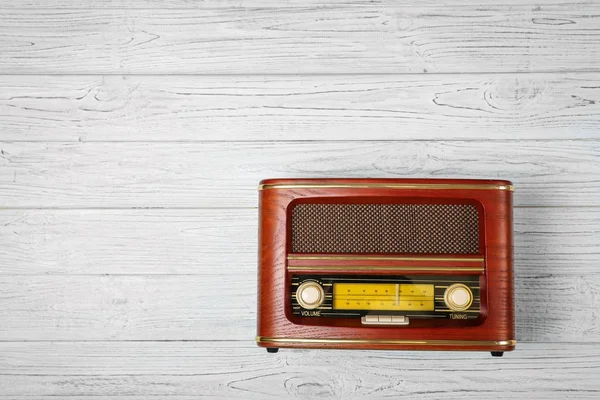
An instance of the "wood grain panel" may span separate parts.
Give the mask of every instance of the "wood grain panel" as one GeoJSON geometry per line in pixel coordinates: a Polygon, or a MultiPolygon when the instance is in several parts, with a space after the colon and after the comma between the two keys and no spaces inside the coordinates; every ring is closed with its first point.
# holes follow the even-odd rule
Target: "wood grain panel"
{"type": "MultiPolygon", "coordinates": [[[[340,189],[331,186],[383,184],[381,180],[318,179],[307,181],[307,187],[293,187],[298,181],[286,179],[272,179],[261,182],[265,189],[260,192],[259,201],[258,301],[257,336],[261,337],[260,345],[264,347],[319,347],[324,348],[399,349],[398,344],[343,342],[336,339],[354,340],[385,341],[391,338],[401,340],[466,340],[470,341],[511,340],[515,338],[515,316],[512,251],[513,246],[512,233],[512,191],[490,190],[479,190],[490,184],[497,188],[501,185],[512,185],[510,181],[412,180],[399,179],[389,180],[385,184],[397,185],[416,184],[429,185],[437,183],[451,185],[471,184],[470,189],[451,191],[428,190],[425,194],[433,201],[449,201],[466,196],[484,208],[485,243],[494,247],[486,253],[486,284],[479,285],[482,295],[487,297],[487,303],[482,301],[482,310],[487,309],[485,322],[467,328],[458,326],[450,321],[434,320],[411,320],[409,325],[391,334],[389,327],[361,325],[361,321],[356,319],[353,324],[343,322],[338,325],[324,326],[317,322],[312,326],[301,316],[290,316],[291,303],[288,294],[290,283],[284,267],[287,255],[292,252],[309,253],[314,251],[291,249],[285,237],[289,205],[312,195],[330,196],[341,195],[352,196],[363,195],[369,201],[383,201],[390,196],[413,196],[414,190],[373,188],[359,189],[355,187],[340,189]],[[328,343],[279,343],[269,339],[278,337],[333,340],[328,343]],[[309,186],[324,185],[318,189],[309,186]]],[[[341,218],[341,224],[329,220],[313,210],[309,212],[312,220],[322,218],[337,228],[326,230],[323,241],[328,242],[328,233],[335,232],[341,227],[360,235],[350,235],[335,243],[333,248],[342,248],[342,242],[356,246],[356,240],[387,240],[373,235],[365,222],[364,229],[356,226],[356,215],[347,214],[341,218]]],[[[445,347],[434,345],[434,349],[505,351],[513,350],[514,345],[478,345],[460,346],[449,344],[445,347]]],[[[408,350],[430,350],[431,346],[414,342],[401,345],[408,350]]],[[[399,220],[404,218],[386,208],[385,217],[399,220]]],[[[363,250],[352,246],[348,252],[377,253],[377,250],[363,250]]],[[[396,286],[396,302],[404,296],[404,292],[396,286]]],[[[412,210],[407,220],[420,220],[412,210]]],[[[435,253],[436,251],[420,248],[413,252],[435,253]]],[[[429,223],[440,218],[428,212],[429,223]]],[[[397,238],[402,241],[403,232],[395,231],[397,238]]],[[[441,234],[439,230],[431,229],[430,235],[441,234]]],[[[344,275],[348,268],[342,267],[338,274],[344,275]]],[[[304,219],[299,225],[311,227],[304,219]]],[[[328,253],[332,250],[316,250],[315,252],[328,253]]],[[[291,213],[301,219],[296,213],[299,205],[291,213]]],[[[301,228],[298,235],[303,235],[306,231],[301,228]]],[[[465,229],[466,224],[463,219],[461,226],[465,229]]],[[[336,290],[334,283],[334,310],[336,290]]],[[[361,212],[369,212],[361,207],[361,212]]],[[[361,298],[365,295],[363,287],[361,298]]],[[[364,299],[353,297],[356,301],[364,299]]]]}
{"type": "MultiPolygon", "coordinates": [[[[218,265],[220,274],[227,277],[241,272],[251,280],[256,269],[257,239],[257,210],[251,209],[139,210],[16,210],[0,212],[0,236],[3,240],[0,256],[0,273],[6,274],[209,274],[218,265]]],[[[515,253],[515,270],[518,276],[597,274],[600,255],[600,208],[518,208],[514,209],[515,253]]]]}
{"type": "Polygon", "coordinates": [[[400,75],[316,76],[60,76],[0,76],[0,136],[3,140],[24,141],[135,141],[336,140],[370,140],[547,139],[556,138],[579,139],[600,138],[600,79],[596,73],[530,74],[400,75]]]}
{"type": "Polygon", "coordinates": [[[600,234],[599,131],[600,123],[600,3],[552,0],[540,4],[482,0],[435,1],[259,0],[94,0],[0,1],[0,369],[0,399],[120,399],[265,398],[554,399],[564,397],[597,399],[600,395],[600,321],[598,317],[600,234]],[[283,177],[450,177],[511,179],[515,182],[515,246],[517,350],[497,360],[484,353],[286,350],[272,356],[255,346],[256,306],[256,184],[260,178],[283,177]]]}
{"type": "Polygon", "coordinates": [[[596,399],[600,391],[600,383],[596,378],[600,372],[600,351],[596,344],[519,344],[517,350],[499,359],[491,359],[488,353],[284,350],[277,354],[269,354],[247,342],[158,343],[119,342],[115,343],[0,343],[0,391],[10,399],[50,398],[89,399],[99,396],[117,399],[143,399],[154,396],[172,399],[190,399],[199,397],[244,399],[287,398],[350,398],[365,399],[388,398],[439,399],[442,394],[445,399],[527,398],[552,400],[562,396],[580,399],[596,399]]]}
{"type": "Polygon", "coordinates": [[[63,208],[128,207],[254,207],[257,203],[257,183],[262,178],[285,177],[318,177],[494,178],[511,180],[516,184],[515,206],[563,206],[600,205],[599,151],[600,141],[500,141],[414,142],[378,142],[194,143],[2,143],[0,147],[0,189],[3,193],[0,207],[58,207],[63,208]]]}
{"type": "Polygon", "coordinates": [[[274,8],[158,10],[139,9],[134,12],[120,9],[72,10],[5,9],[0,15],[0,73],[54,74],[93,73],[157,74],[304,73],[404,73],[554,71],[597,71],[600,58],[599,34],[600,4],[524,5],[497,5],[481,6],[444,4],[404,8],[398,2],[384,5],[341,5],[327,6],[311,5],[301,8],[274,8]]]}
{"type": "MultiPolygon", "coordinates": [[[[0,311],[0,340],[252,340],[256,334],[256,265],[240,265],[238,274],[220,272],[225,262],[197,275],[130,275],[96,276],[67,275],[63,276],[0,276],[0,300],[2,304],[0,311]]],[[[596,311],[597,299],[600,294],[600,275],[555,275],[548,273],[540,276],[517,276],[515,282],[517,340],[529,342],[545,341],[554,342],[600,342],[600,320],[596,311]]]]}

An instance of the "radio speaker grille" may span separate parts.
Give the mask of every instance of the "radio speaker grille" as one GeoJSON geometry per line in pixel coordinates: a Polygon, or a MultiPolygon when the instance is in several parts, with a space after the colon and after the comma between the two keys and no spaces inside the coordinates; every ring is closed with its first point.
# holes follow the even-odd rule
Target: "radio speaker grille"
{"type": "Polygon", "coordinates": [[[439,254],[477,254],[479,250],[479,217],[477,208],[473,205],[457,204],[314,204],[303,203],[295,205],[292,211],[292,252],[297,253],[416,253],[439,254]]]}

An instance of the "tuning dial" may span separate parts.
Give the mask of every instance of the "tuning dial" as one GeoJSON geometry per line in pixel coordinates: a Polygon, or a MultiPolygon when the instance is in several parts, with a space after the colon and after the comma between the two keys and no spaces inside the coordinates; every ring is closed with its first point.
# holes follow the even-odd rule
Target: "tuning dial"
{"type": "Polygon", "coordinates": [[[312,281],[306,281],[299,286],[296,292],[296,298],[298,302],[303,308],[308,309],[314,309],[318,307],[323,303],[324,299],[324,291],[321,285],[316,282],[312,281]]]}
{"type": "Polygon", "coordinates": [[[444,299],[445,303],[450,310],[457,311],[463,311],[467,309],[471,306],[473,300],[473,296],[471,290],[467,286],[463,284],[458,283],[452,285],[447,288],[444,295],[444,299]]]}

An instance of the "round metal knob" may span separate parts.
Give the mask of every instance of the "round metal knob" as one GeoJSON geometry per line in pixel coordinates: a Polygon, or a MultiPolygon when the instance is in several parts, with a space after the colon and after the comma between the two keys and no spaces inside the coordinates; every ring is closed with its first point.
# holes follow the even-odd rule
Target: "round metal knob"
{"type": "Polygon", "coordinates": [[[471,306],[473,300],[473,296],[471,290],[467,286],[463,284],[458,283],[452,285],[447,288],[444,295],[444,299],[445,303],[450,310],[457,311],[463,311],[467,309],[471,306]]]}
{"type": "Polygon", "coordinates": [[[296,292],[296,297],[297,301],[303,308],[308,309],[314,309],[318,307],[323,303],[324,299],[324,291],[322,287],[317,282],[311,281],[306,281],[299,286],[296,292]]]}

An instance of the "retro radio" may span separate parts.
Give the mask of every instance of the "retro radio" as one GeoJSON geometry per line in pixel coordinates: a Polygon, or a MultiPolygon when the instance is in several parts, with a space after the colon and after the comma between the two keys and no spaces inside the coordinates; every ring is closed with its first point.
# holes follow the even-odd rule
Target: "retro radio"
{"type": "Polygon", "coordinates": [[[326,179],[318,180],[277,179],[261,181],[259,188],[259,231],[258,318],[257,344],[274,353],[281,347],[304,348],[462,350],[486,350],[497,356],[515,348],[512,257],[512,184],[508,181],[474,180],[326,179]]]}

